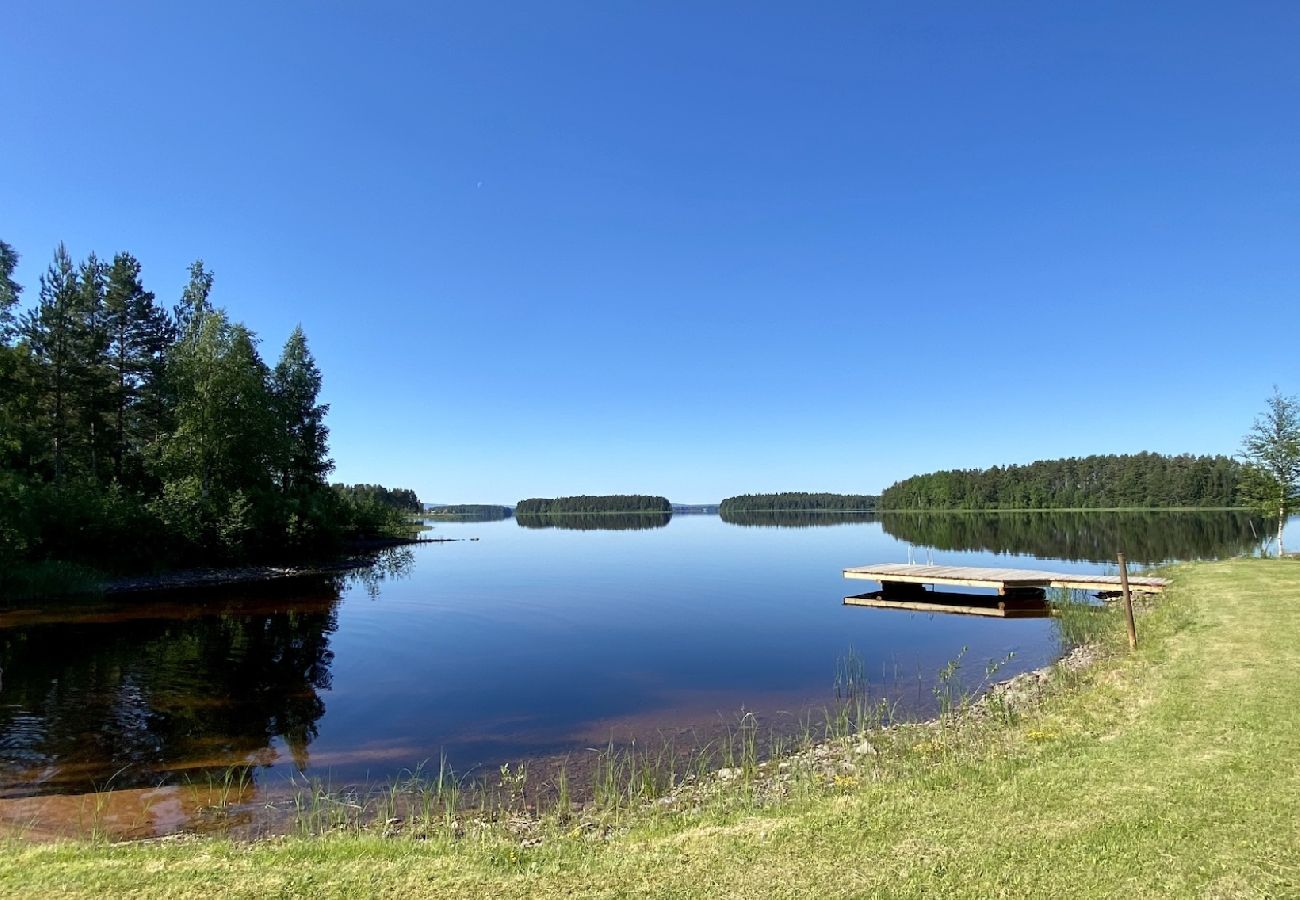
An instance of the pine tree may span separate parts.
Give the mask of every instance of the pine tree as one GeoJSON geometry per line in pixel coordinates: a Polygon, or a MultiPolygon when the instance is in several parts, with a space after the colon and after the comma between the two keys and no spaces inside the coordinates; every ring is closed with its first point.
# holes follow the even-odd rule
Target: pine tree
{"type": "Polygon", "coordinates": [[[113,399],[111,379],[107,358],[109,338],[105,302],[107,268],[92,252],[79,268],[77,300],[72,329],[72,357],[74,426],[73,443],[79,451],[81,467],[93,480],[100,480],[102,464],[111,453],[113,440],[109,424],[113,399]]]}
{"type": "Polygon", "coordinates": [[[323,423],[329,406],[317,402],[322,380],[320,371],[309,349],[302,328],[298,326],[287,341],[272,375],[272,387],[285,439],[279,462],[277,474],[281,489],[286,494],[300,493],[304,490],[324,486],[326,477],[334,465],[328,457],[328,427],[323,423]]]}
{"type": "Polygon", "coordinates": [[[12,246],[0,239],[0,345],[7,345],[14,335],[16,326],[14,311],[22,289],[12,277],[20,257],[12,246]]]}
{"type": "Polygon", "coordinates": [[[74,383],[74,338],[79,289],[76,270],[65,246],[61,242],[56,249],[53,261],[41,279],[38,306],[23,318],[22,331],[39,369],[38,400],[45,420],[43,431],[53,477],[57,483],[63,479],[66,448],[74,383]]]}
{"type": "Polygon", "coordinates": [[[17,452],[20,444],[19,411],[24,398],[20,397],[20,381],[18,376],[21,352],[11,344],[17,333],[16,320],[14,313],[22,288],[13,278],[19,257],[13,246],[0,240],[0,465],[17,452]]]}
{"type": "Polygon", "coordinates": [[[171,319],[156,303],[154,294],[145,290],[140,279],[141,265],[130,253],[118,253],[108,271],[105,301],[108,342],[107,366],[110,372],[111,390],[113,475],[120,481],[129,470],[137,480],[142,469],[145,447],[157,441],[162,428],[162,364],[167,350],[175,338],[171,319]]]}

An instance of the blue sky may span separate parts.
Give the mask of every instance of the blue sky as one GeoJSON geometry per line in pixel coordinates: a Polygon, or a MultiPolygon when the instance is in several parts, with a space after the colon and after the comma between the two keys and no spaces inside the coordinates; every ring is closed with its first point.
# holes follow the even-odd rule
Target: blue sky
{"type": "Polygon", "coordinates": [[[766,489],[876,491],[914,472],[1101,452],[1232,452],[1273,385],[1300,392],[1295,336],[1300,327],[1300,11],[1298,3],[299,3],[64,3],[9,0],[0,32],[0,236],[24,254],[18,275],[31,294],[59,239],[77,256],[128,249],[143,261],[147,285],[170,303],[179,295],[188,261],[201,256],[216,274],[215,300],[259,332],[269,358],[300,321],[324,371],[338,479],[414,486],[425,500],[507,502],[533,495],[646,491],[689,502],[766,489]]]}

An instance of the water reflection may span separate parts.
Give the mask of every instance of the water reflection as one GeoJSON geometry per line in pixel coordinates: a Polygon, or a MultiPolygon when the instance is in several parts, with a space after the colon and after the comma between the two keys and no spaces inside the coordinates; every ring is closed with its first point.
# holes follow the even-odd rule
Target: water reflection
{"type": "Polygon", "coordinates": [[[500,521],[512,517],[513,513],[512,508],[501,506],[475,505],[440,509],[432,511],[423,519],[428,524],[436,524],[443,521],[464,522],[485,522],[500,521]]]}
{"type": "Polygon", "coordinates": [[[1186,512],[1076,512],[1046,511],[967,513],[890,512],[879,516],[885,533],[913,545],[948,551],[981,551],[1090,562],[1111,562],[1120,550],[1133,562],[1148,565],[1174,560],[1226,558],[1251,552],[1258,545],[1259,523],[1244,511],[1206,513],[1186,512]]]}
{"type": "Polygon", "coordinates": [[[222,777],[229,766],[270,765],[278,755],[271,743],[280,739],[298,769],[306,769],[324,704],[319,693],[331,687],[331,636],[336,629],[341,579],[298,580],[291,602],[280,585],[206,591],[182,601],[119,608],[91,607],[67,610],[61,621],[0,629],[0,797],[75,790],[155,787],[188,778],[222,777]]]}
{"type": "Polygon", "coordinates": [[[551,528],[586,531],[597,530],[641,530],[662,528],[668,525],[672,517],[670,513],[556,514],[552,513],[516,514],[516,521],[521,527],[534,529],[551,528]]]}
{"type": "Polygon", "coordinates": [[[876,522],[878,516],[872,512],[850,511],[734,511],[728,510],[719,514],[723,522],[733,525],[753,527],[785,527],[798,528],[876,522]]]}
{"type": "Polygon", "coordinates": [[[409,578],[414,568],[415,560],[413,551],[408,547],[396,547],[374,554],[368,565],[348,570],[338,576],[343,588],[352,585],[360,585],[372,599],[377,599],[380,593],[381,587],[385,582],[409,578]]]}
{"type": "Polygon", "coordinates": [[[1055,624],[1046,620],[998,621],[979,615],[929,616],[844,608],[843,566],[904,557],[904,541],[972,551],[944,562],[990,565],[986,551],[1041,554],[1044,568],[1070,567],[1062,558],[1109,560],[1119,537],[1134,560],[1228,554],[1251,546],[1250,525],[1242,514],[996,514],[746,514],[742,523],[777,527],[735,528],[710,515],[537,515],[519,523],[439,523],[440,534],[469,540],[424,544],[383,555],[374,568],[337,576],[196,592],[167,591],[123,601],[0,612],[0,798],[0,820],[31,821],[47,796],[110,784],[141,806],[122,809],[123,821],[150,811],[187,821],[202,806],[189,785],[223,780],[229,766],[254,777],[261,805],[298,770],[336,785],[381,782],[445,757],[456,772],[492,772],[504,762],[556,754],[584,755],[588,747],[668,735],[709,745],[738,709],[773,727],[794,730],[829,701],[832,661],[857,646],[873,695],[899,700],[900,715],[929,715],[934,675],[966,650],[972,687],[987,676],[984,662],[1014,656],[1004,676],[1047,663],[1060,649],[1055,624]],[[616,536],[589,533],[609,528],[658,529],[616,536]]]}

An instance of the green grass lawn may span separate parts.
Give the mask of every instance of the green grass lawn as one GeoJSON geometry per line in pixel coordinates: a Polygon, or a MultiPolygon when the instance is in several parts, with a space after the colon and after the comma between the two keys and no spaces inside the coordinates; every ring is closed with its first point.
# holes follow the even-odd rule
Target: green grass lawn
{"type": "Polygon", "coordinates": [[[523,847],[497,831],[437,842],[356,834],[238,844],[208,838],[149,844],[0,844],[0,893],[16,896],[367,896],[526,897],[645,896],[680,897],[1298,897],[1300,888],[1300,561],[1243,560],[1178,567],[1173,588],[1139,623],[1140,651],[1127,654],[1121,620],[1110,619],[1109,655],[1084,673],[1058,677],[1043,704],[1014,718],[939,729],[896,729],[854,777],[765,809],[730,801],[690,814],[642,814],[607,836],[553,826],[539,846],[523,847]]]}

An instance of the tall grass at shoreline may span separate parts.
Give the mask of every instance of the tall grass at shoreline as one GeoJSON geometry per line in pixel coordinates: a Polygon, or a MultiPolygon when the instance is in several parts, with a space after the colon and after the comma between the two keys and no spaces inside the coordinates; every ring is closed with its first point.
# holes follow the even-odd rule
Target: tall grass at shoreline
{"type": "Polygon", "coordinates": [[[21,561],[13,563],[0,573],[0,609],[6,603],[28,602],[39,599],[87,596],[99,593],[107,576],[100,570],[78,563],[46,560],[42,561],[21,561]]]}
{"type": "MultiPolygon", "coordinates": [[[[1004,726],[1014,720],[1014,709],[990,689],[1011,657],[986,662],[981,680],[962,679],[965,650],[939,670],[931,687],[938,714],[934,719],[910,722],[898,719],[898,700],[873,695],[863,660],[851,649],[835,663],[835,703],[803,715],[794,729],[765,726],[754,713],[741,710],[713,740],[682,743],[672,736],[653,741],[610,742],[586,750],[587,759],[510,763],[493,770],[457,775],[443,757],[434,769],[419,768],[385,784],[333,787],[327,779],[305,779],[293,784],[288,830],[301,836],[316,836],[340,830],[457,839],[470,830],[536,834],[555,828],[587,830],[617,828],[644,817],[702,809],[755,809],[855,783],[855,759],[864,753],[876,757],[884,750],[927,757],[945,742],[935,734],[970,727],[970,720],[994,718],[1004,726]]],[[[1067,647],[1095,640],[1100,632],[1116,626],[1116,615],[1106,607],[1086,603],[1079,594],[1055,598],[1062,607],[1062,644],[1067,647]]]]}

